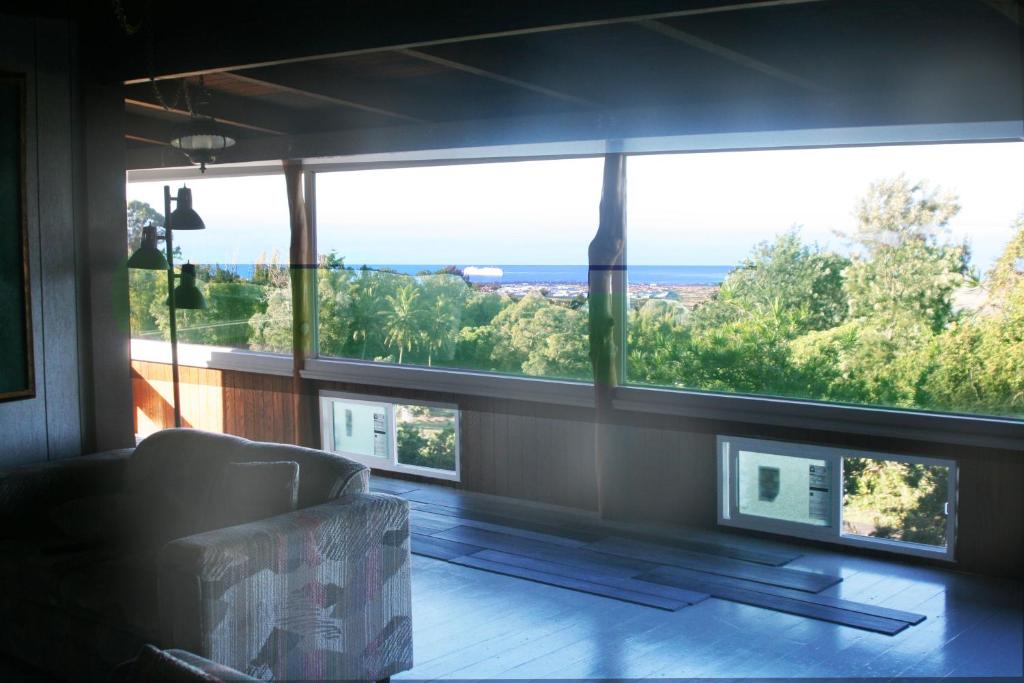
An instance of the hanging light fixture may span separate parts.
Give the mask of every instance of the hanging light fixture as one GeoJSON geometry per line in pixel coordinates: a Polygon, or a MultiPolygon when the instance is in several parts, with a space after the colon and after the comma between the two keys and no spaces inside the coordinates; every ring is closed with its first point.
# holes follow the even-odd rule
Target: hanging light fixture
{"type": "MultiPolygon", "coordinates": [[[[215,162],[222,152],[236,143],[235,139],[226,134],[212,117],[192,113],[189,121],[170,142],[171,146],[183,152],[191,162],[199,164],[201,173],[205,172],[206,164],[215,162]]],[[[179,225],[176,229],[183,229],[179,225]]]]}

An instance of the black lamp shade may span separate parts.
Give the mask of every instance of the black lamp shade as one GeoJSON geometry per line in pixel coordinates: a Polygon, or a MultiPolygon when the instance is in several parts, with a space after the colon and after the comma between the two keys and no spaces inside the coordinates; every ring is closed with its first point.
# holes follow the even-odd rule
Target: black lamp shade
{"type": "Polygon", "coordinates": [[[140,247],[130,257],[127,264],[128,268],[137,269],[168,270],[168,261],[157,245],[156,227],[150,224],[143,227],[143,233],[140,247]]]}
{"type": "Polygon", "coordinates": [[[207,304],[205,299],[196,284],[196,270],[194,264],[186,263],[181,267],[180,282],[174,290],[174,299],[175,307],[179,309],[207,309],[207,304]]]}
{"type": "Polygon", "coordinates": [[[190,188],[183,187],[178,190],[176,206],[170,217],[170,225],[173,230],[198,230],[205,229],[205,225],[202,219],[192,207],[192,197],[190,188]]]}

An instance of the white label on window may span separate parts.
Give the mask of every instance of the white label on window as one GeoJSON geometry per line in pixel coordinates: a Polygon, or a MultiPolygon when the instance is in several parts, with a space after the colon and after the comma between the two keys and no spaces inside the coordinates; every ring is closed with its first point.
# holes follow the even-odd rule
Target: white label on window
{"type": "Polygon", "coordinates": [[[376,412],[373,414],[374,444],[374,455],[378,457],[387,457],[388,453],[387,444],[386,413],[382,412],[376,412]]]}
{"type": "Polygon", "coordinates": [[[809,465],[809,488],[808,492],[809,508],[809,516],[813,519],[829,522],[831,518],[831,495],[827,465],[809,465]]]}

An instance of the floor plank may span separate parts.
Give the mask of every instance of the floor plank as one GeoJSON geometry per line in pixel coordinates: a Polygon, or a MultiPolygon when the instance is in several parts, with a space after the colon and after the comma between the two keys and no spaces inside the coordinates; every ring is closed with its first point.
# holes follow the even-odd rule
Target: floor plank
{"type": "Polygon", "coordinates": [[[651,563],[677,566],[697,571],[743,579],[771,585],[817,593],[841,581],[841,577],[779,567],[770,567],[746,563],[728,558],[704,555],[690,551],[621,538],[610,537],[588,545],[587,549],[620,557],[636,558],[651,563]]]}
{"type": "Polygon", "coordinates": [[[686,607],[691,603],[646,593],[642,593],[630,590],[561,575],[544,572],[519,566],[495,562],[472,555],[451,559],[453,563],[550,585],[655,608],[673,611],[686,607]]]}
{"type": "Polygon", "coordinates": [[[631,591],[653,595],[690,604],[695,604],[709,598],[708,594],[685,590],[660,584],[631,579],[626,579],[605,574],[593,573],[581,574],[579,569],[562,564],[491,550],[485,550],[472,554],[470,557],[557,575],[569,578],[579,578],[590,582],[631,591]]]}
{"type": "Polygon", "coordinates": [[[745,604],[863,629],[891,635],[899,633],[910,625],[906,622],[804,601],[727,585],[723,582],[694,577],[692,572],[684,574],[673,567],[661,567],[651,572],[638,576],[639,579],[707,593],[715,597],[745,604]]]}

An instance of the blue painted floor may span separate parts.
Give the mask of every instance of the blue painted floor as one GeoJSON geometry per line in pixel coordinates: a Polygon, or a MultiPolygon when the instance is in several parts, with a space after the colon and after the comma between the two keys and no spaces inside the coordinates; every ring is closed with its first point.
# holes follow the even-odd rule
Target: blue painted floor
{"type": "Polygon", "coordinates": [[[927,620],[892,637],[712,598],[676,612],[668,612],[468,568],[413,555],[413,615],[415,667],[396,679],[470,679],[696,677],[736,678],[789,677],[975,677],[1024,675],[1024,591],[1020,582],[994,580],[937,569],[800,547],[804,556],[787,566],[841,574],[845,580],[822,593],[927,614],[927,620]]]}

